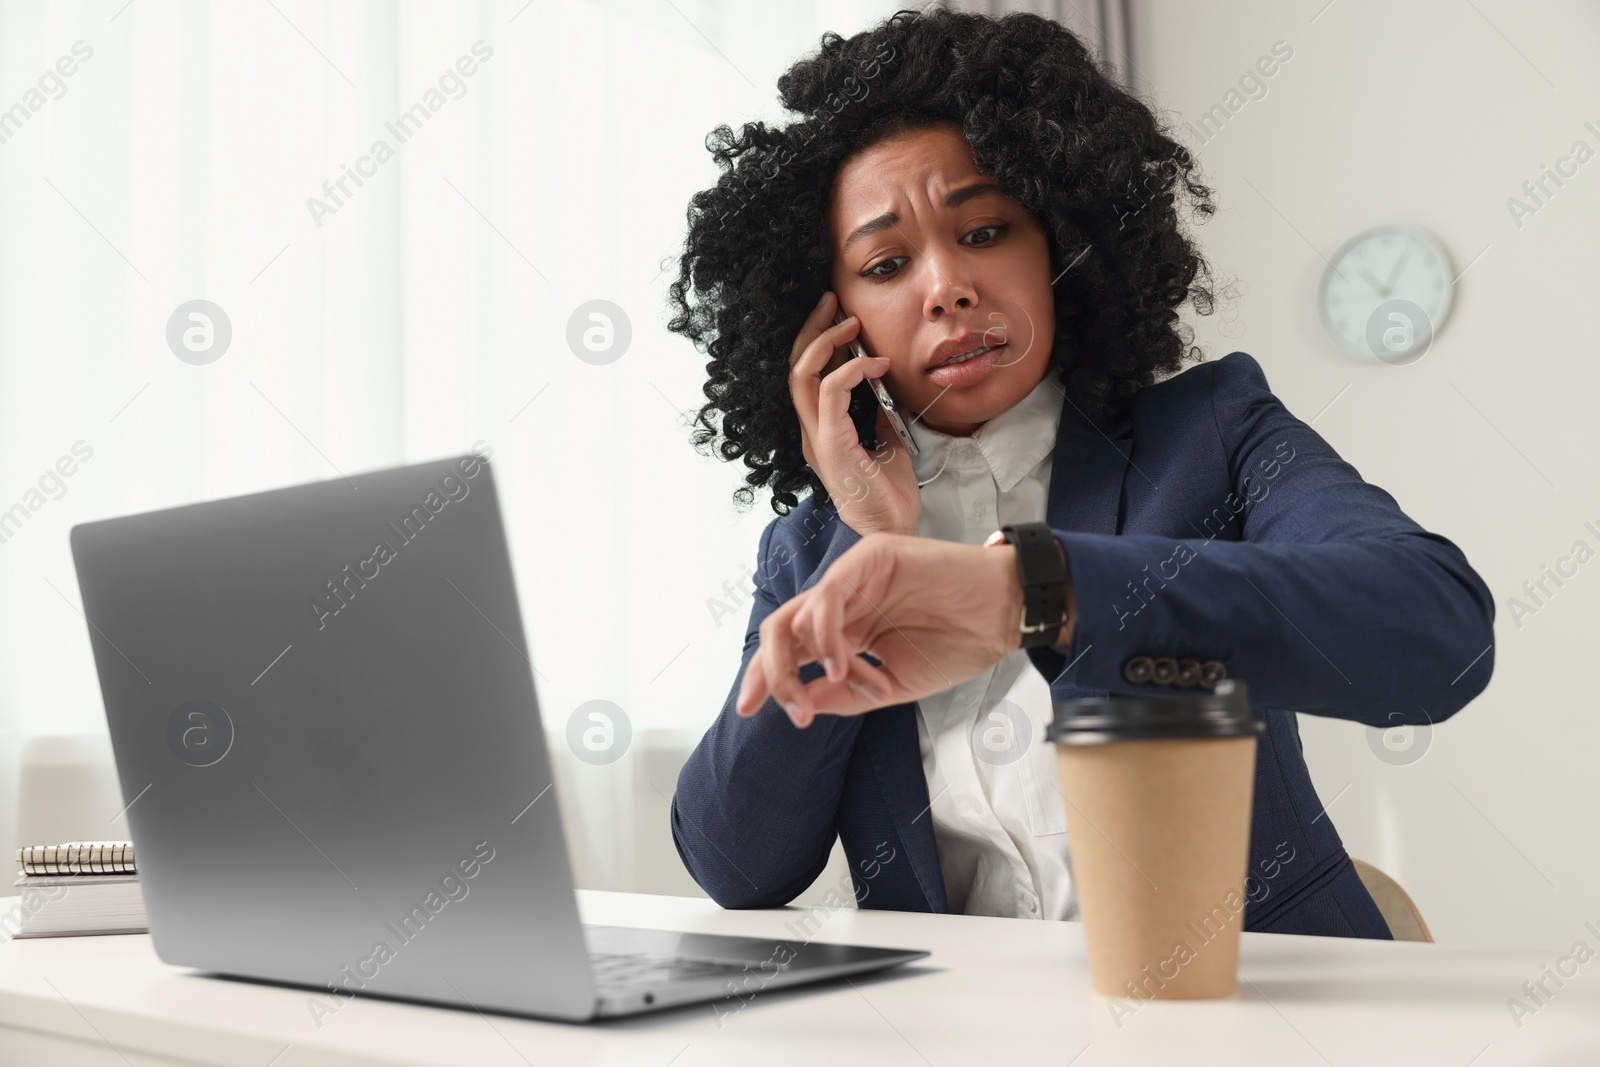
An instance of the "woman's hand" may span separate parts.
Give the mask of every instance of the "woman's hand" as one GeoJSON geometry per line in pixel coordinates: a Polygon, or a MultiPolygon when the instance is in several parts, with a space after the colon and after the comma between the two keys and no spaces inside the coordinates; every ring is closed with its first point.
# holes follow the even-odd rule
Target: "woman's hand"
{"type": "Polygon", "coordinates": [[[843,522],[862,535],[874,532],[914,535],[921,507],[920,493],[908,451],[901,446],[883,408],[875,403],[879,449],[870,453],[862,447],[848,409],[852,389],[867,378],[878,378],[890,368],[887,357],[855,358],[844,345],[859,334],[860,322],[853,315],[840,324],[831,325],[837,297],[829,290],[801,327],[791,352],[789,386],[801,426],[803,455],[824,486],[843,522]]]}
{"type": "MultiPolygon", "coordinates": [[[[979,547],[936,539],[875,534],[864,538],[836,559],[816,585],[779,606],[760,625],[760,645],[746,666],[735,705],[738,716],[754,716],[769,695],[781,705],[799,728],[808,726],[816,714],[854,715],[946,690],[972,677],[1020,647],[1023,591],[1017,574],[1014,545],[979,547]],[[825,674],[807,683],[800,681],[799,666],[814,661],[823,663],[825,674]],[[876,668],[857,653],[865,650],[882,665],[876,668]]],[[[1077,618],[1072,599],[1060,640],[1069,641],[1077,618]]]]}

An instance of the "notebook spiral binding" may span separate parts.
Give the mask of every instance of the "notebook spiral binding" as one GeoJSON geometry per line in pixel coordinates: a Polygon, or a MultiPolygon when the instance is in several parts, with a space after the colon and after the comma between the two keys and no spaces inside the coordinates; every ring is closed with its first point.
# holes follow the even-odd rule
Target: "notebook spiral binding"
{"type": "Polygon", "coordinates": [[[88,874],[136,874],[132,843],[127,842],[75,842],[59,845],[37,845],[16,849],[16,859],[25,875],[58,876],[88,874]]]}

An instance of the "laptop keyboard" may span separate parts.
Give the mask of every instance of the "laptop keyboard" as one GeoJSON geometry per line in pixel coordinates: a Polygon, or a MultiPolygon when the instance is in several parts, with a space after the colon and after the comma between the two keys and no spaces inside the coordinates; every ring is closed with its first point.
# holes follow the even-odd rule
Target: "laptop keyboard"
{"type": "Polygon", "coordinates": [[[590,951],[589,961],[596,986],[608,989],[691,979],[745,973],[748,965],[692,957],[651,955],[642,953],[611,953],[590,951]]]}

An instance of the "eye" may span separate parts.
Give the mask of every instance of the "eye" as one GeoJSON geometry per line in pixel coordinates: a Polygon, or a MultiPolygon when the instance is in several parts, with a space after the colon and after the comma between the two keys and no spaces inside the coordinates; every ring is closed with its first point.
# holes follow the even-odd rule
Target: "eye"
{"type": "Polygon", "coordinates": [[[883,281],[889,279],[897,271],[884,272],[879,269],[907,258],[902,256],[886,258],[860,274],[862,277],[874,281],[883,281]]]}
{"type": "Polygon", "coordinates": [[[994,236],[987,240],[979,242],[979,246],[993,244],[1009,230],[1009,225],[1001,223],[980,227],[968,233],[964,238],[990,231],[994,231],[994,236]]]}
{"type": "MultiPolygon", "coordinates": [[[[886,258],[861,273],[861,277],[874,281],[886,281],[898,273],[899,268],[896,264],[908,258],[903,256],[886,258]],[[894,268],[884,271],[885,266],[894,268]]],[[[977,247],[984,247],[994,244],[1009,231],[1009,224],[1001,223],[980,227],[968,232],[962,239],[964,243],[968,237],[980,234],[989,234],[988,238],[968,246],[977,247]]]]}

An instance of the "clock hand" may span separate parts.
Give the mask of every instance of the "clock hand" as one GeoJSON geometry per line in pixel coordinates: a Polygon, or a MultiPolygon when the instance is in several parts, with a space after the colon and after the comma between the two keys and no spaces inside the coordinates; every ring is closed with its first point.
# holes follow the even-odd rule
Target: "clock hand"
{"type": "Polygon", "coordinates": [[[1378,282],[1364,267],[1360,272],[1367,282],[1380,296],[1387,297],[1389,294],[1388,290],[1383,284],[1378,282]]]}
{"type": "Polygon", "coordinates": [[[1388,290],[1394,283],[1411,253],[1413,249],[1407,248],[1391,270],[1385,282],[1385,291],[1382,295],[1389,296],[1388,290]]]}

